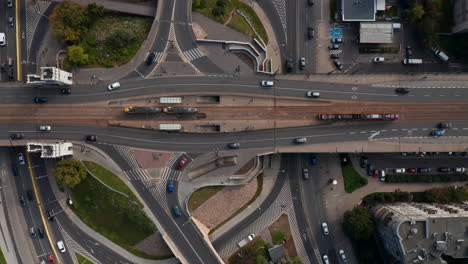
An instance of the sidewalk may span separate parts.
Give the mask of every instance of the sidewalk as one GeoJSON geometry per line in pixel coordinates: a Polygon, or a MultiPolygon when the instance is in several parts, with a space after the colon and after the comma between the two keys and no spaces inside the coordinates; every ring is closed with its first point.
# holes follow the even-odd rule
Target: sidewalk
{"type": "Polygon", "coordinates": [[[226,232],[231,229],[254,211],[257,210],[270,193],[276,181],[281,162],[281,154],[274,154],[270,156],[272,157],[271,168],[269,166],[269,161],[264,161],[263,181],[263,185],[261,193],[255,201],[245,209],[214,232],[210,236],[210,240],[213,241],[220,237],[226,232]]]}
{"type": "MultiPolygon", "coordinates": [[[[145,259],[135,256],[123,248],[108,239],[87,226],[80,218],[76,216],[66,203],[68,197],[66,193],[60,191],[55,181],[50,181],[54,194],[58,202],[69,219],[85,233],[95,239],[100,243],[105,245],[118,254],[135,263],[150,264],[156,264],[175,263],[175,259],[157,260],[151,260],[145,259]]],[[[115,162],[102,152],[92,146],[81,143],[74,142],[74,158],[81,160],[86,160],[95,162],[109,170],[121,178],[144,205],[144,211],[155,224],[159,232],[164,235],[163,231],[157,220],[143,200],[139,195],[139,194],[133,187],[115,162]],[[81,146],[85,146],[82,152],[81,146]]]]}

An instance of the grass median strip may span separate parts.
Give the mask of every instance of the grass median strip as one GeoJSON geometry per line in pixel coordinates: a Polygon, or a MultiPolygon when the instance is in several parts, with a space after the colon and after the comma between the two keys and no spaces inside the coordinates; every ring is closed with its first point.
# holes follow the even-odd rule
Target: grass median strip
{"type": "Polygon", "coordinates": [[[351,193],[357,189],[367,185],[368,182],[367,178],[361,177],[357,171],[356,171],[350,161],[346,165],[342,165],[342,170],[344,181],[344,186],[345,190],[347,193],[351,193]]]}
{"type": "Polygon", "coordinates": [[[3,253],[1,249],[0,250],[0,264],[7,264],[6,260],[3,253]]]}

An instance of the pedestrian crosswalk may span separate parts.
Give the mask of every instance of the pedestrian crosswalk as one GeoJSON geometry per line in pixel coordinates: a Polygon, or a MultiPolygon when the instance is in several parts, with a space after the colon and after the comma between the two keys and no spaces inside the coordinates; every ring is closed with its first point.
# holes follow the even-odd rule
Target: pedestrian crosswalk
{"type": "Polygon", "coordinates": [[[160,178],[165,180],[174,181],[179,181],[182,174],[182,172],[178,170],[176,170],[169,168],[165,167],[161,170],[160,174],[160,178]]]}
{"type": "Polygon", "coordinates": [[[177,153],[173,153],[173,154],[168,160],[165,167],[170,168],[172,168],[179,159],[184,153],[183,152],[179,152],[177,153]]]}
{"type": "Polygon", "coordinates": [[[129,148],[124,146],[114,145],[114,147],[119,153],[128,163],[132,168],[141,168],[141,167],[136,159],[135,154],[134,156],[133,150],[129,148]]]}
{"type": "Polygon", "coordinates": [[[341,54],[342,52],[342,50],[330,50],[330,54],[341,54]]]}
{"type": "Polygon", "coordinates": [[[51,3],[50,1],[35,1],[34,4],[28,4],[26,8],[26,41],[27,47],[26,45],[27,52],[26,57],[26,61],[30,61],[29,55],[32,42],[36,29],[42,17],[47,18],[44,14],[49,7],[51,3]]]}
{"type": "Polygon", "coordinates": [[[202,57],[204,56],[202,52],[197,48],[194,48],[183,52],[183,54],[188,61],[192,61],[202,57]]]}
{"type": "Polygon", "coordinates": [[[127,176],[129,180],[150,180],[152,179],[151,175],[147,172],[147,170],[140,168],[135,168],[135,169],[124,171],[127,176]]]}
{"type": "Polygon", "coordinates": [[[273,0],[273,5],[274,3],[275,8],[277,11],[280,18],[280,20],[284,30],[286,30],[286,25],[287,21],[286,19],[285,4],[285,0],[273,0]]]}

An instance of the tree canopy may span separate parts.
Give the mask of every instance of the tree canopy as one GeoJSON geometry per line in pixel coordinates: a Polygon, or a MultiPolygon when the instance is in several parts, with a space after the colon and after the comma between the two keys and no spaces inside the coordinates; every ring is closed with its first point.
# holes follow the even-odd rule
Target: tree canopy
{"type": "Polygon", "coordinates": [[[351,239],[356,240],[366,240],[371,238],[373,234],[374,229],[373,218],[372,213],[366,207],[359,206],[350,211],[345,212],[344,217],[344,224],[343,222],[345,232],[349,235],[351,239]]]}
{"type": "Polygon", "coordinates": [[[63,160],[59,162],[56,168],[54,168],[52,172],[56,179],[58,185],[63,188],[65,185],[73,189],[76,185],[80,183],[82,180],[86,178],[87,174],[86,168],[82,162],[78,160],[74,159],[66,159],[68,160],[63,160]]]}

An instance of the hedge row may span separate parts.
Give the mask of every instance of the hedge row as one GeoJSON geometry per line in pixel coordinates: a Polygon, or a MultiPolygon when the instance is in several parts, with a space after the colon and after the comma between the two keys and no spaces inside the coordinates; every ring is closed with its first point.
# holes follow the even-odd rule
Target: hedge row
{"type": "Polygon", "coordinates": [[[444,187],[440,188],[434,188],[421,192],[403,192],[399,191],[391,192],[383,192],[373,193],[368,195],[363,199],[366,205],[371,205],[377,203],[409,202],[430,203],[440,203],[444,204],[451,203],[461,203],[468,200],[468,189],[461,187],[456,188],[452,187],[444,187]]]}
{"type": "Polygon", "coordinates": [[[392,183],[399,182],[449,182],[464,181],[468,181],[468,174],[388,174],[386,178],[386,182],[392,183]]]}

